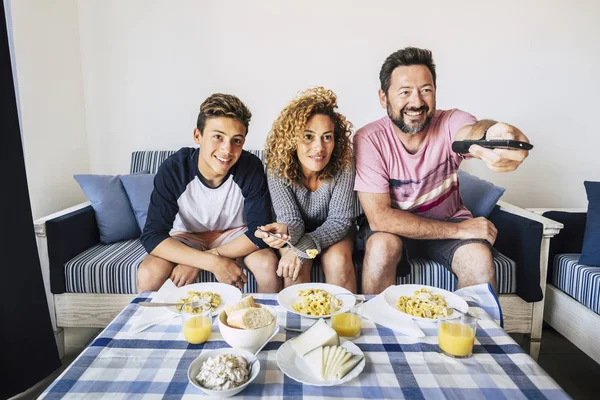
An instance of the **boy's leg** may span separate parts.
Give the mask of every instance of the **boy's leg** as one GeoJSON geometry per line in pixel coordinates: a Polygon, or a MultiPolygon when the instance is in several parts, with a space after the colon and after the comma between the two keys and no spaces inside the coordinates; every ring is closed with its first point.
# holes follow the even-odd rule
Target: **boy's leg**
{"type": "Polygon", "coordinates": [[[145,291],[155,291],[159,289],[171,274],[172,271],[176,264],[166,260],[149,254],[142,262],[139,267],[137,273],[137,286],[138,292],[145,291]]]}
{"type": "Polygon", "coordinates": [[[321,264],[326,278],[326,282],[343,287],[356,294],[356,276],[353,263],[352,256],[354,241],[354,235],[350,234],[342,240],[326,249],[321,256],[321,264]]]}
{"type": "Polygon", "coordinates": [[[245,265],[253,274],[256,280],[258,288],[258,292],[263,293],[278,293],[282,287],[282,280],[276,273],[279,260],[272,249],[260,249],[246,256],[243,261],[245,265]]]}

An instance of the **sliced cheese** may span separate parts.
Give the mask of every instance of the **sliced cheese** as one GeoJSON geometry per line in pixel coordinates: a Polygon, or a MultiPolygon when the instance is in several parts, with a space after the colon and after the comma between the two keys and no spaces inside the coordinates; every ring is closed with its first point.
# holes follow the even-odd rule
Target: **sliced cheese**
{"type": "Polygon", "coordinates": [[[359,355],[353,355],[352,357],[339,367],[336,373],[335,378],[340,379],[344,377],[346,375],[353,369],[354,369],[363,358],[363,356],[359,355]]]}
{"type": "Polygon", "coordinates": [[[327,377],[327,379],[330,379],[335,378],[335,373],[336,375],[337,370],[344,360],[350,358],[351,355],[348,355],[348,351],[344,348],[340,347],[341,350],[339,354],[329,367],[327,377]]]}
{"type": "Polygon", "coordinates": [[[330,345],[339,346],[339,337],[335,330],[330,327],[325,321],[325,320],[321,318],[308,329],[308,330],[297,337],[291,340],[291,346],[301,358],[302,357],[312,350],[318,347],[330,345]]]}
{"type": "Polygon", "coordinates": [[[341,365],[345,364],[352,356],[352,353],[351,353],[346,350],[345,349],[345,353],[344,353],[342,358],[338,360],[336,364],[332,366],[332,368],[330,372],[329,378],[334,379],[335,379],[338,371],[341,365]]]}
{"type": "Polygon", "coordinates": [[[328,364],[326,367],[326,371],[325,378],[327,379],[331,376],[333,371],[334,371],[333,368],[344,355],[346,351],[343,347],[339,346],[336,346],[335,349],[333,357],[330,359],[328,364]]]}
{"type": "Polygon", "coordinates": [[[332,348],[332,346],[325,346],[324,349],[324,358],[323,356],[324,362],[324,369],[323,369],[325,372],[325,366],[327,365],[328,361],[329,358],[332,352],[330,351],[332,348]]]}
{"type": "Polygon", "coordinates": [[[319,347],[314,349],[306,354],[303,358],[312,374],[316,377],[323,379],[324,365],[324,361],[323,357],[324,353],[323,351],[323,347],[319,347]]]}

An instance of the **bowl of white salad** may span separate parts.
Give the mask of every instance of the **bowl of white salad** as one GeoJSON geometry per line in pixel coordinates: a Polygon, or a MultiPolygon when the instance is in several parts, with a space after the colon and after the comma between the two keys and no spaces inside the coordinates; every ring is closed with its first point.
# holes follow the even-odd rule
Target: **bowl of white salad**
{"type": "Polygon", "coordinates": [[[207,394],[217,397],[230,397],[244,390],[258,375],[260,371],[260,363],[255,355],[245,350],[228,348],[218,349],[204,352],[191,363],[188,369],[188,378],[191,384],[207,394]]]}

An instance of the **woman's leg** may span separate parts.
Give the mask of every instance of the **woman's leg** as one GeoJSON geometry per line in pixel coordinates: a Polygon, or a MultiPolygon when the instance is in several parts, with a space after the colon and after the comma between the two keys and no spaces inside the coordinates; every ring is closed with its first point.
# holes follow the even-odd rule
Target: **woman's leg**
{"type": "Polygon", "coordinates": [[[354,245],[354,235],[352,232],[339,242],[331,246],[324,251],[321,256],[321,263],[326,278],[326,282],[332,284],[343,287],[356,294],[357,285],[356,278],[352,257],[354,245]]]}

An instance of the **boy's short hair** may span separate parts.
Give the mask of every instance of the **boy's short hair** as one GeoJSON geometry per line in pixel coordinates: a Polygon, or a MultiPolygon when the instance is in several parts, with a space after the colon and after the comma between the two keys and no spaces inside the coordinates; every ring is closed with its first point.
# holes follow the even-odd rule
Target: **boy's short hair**
{"type": "Polygon", "coordinates": [[[202,134],[207,119],[214,117],[225,117],[238,120],[245,126],[247,135],[249,125],[252,115],[247,106],[237,97],[233,95],[219,93],[215,93],[210,96],[201,104],[199,114],[197,120],[197,128],[202,134]]]}

